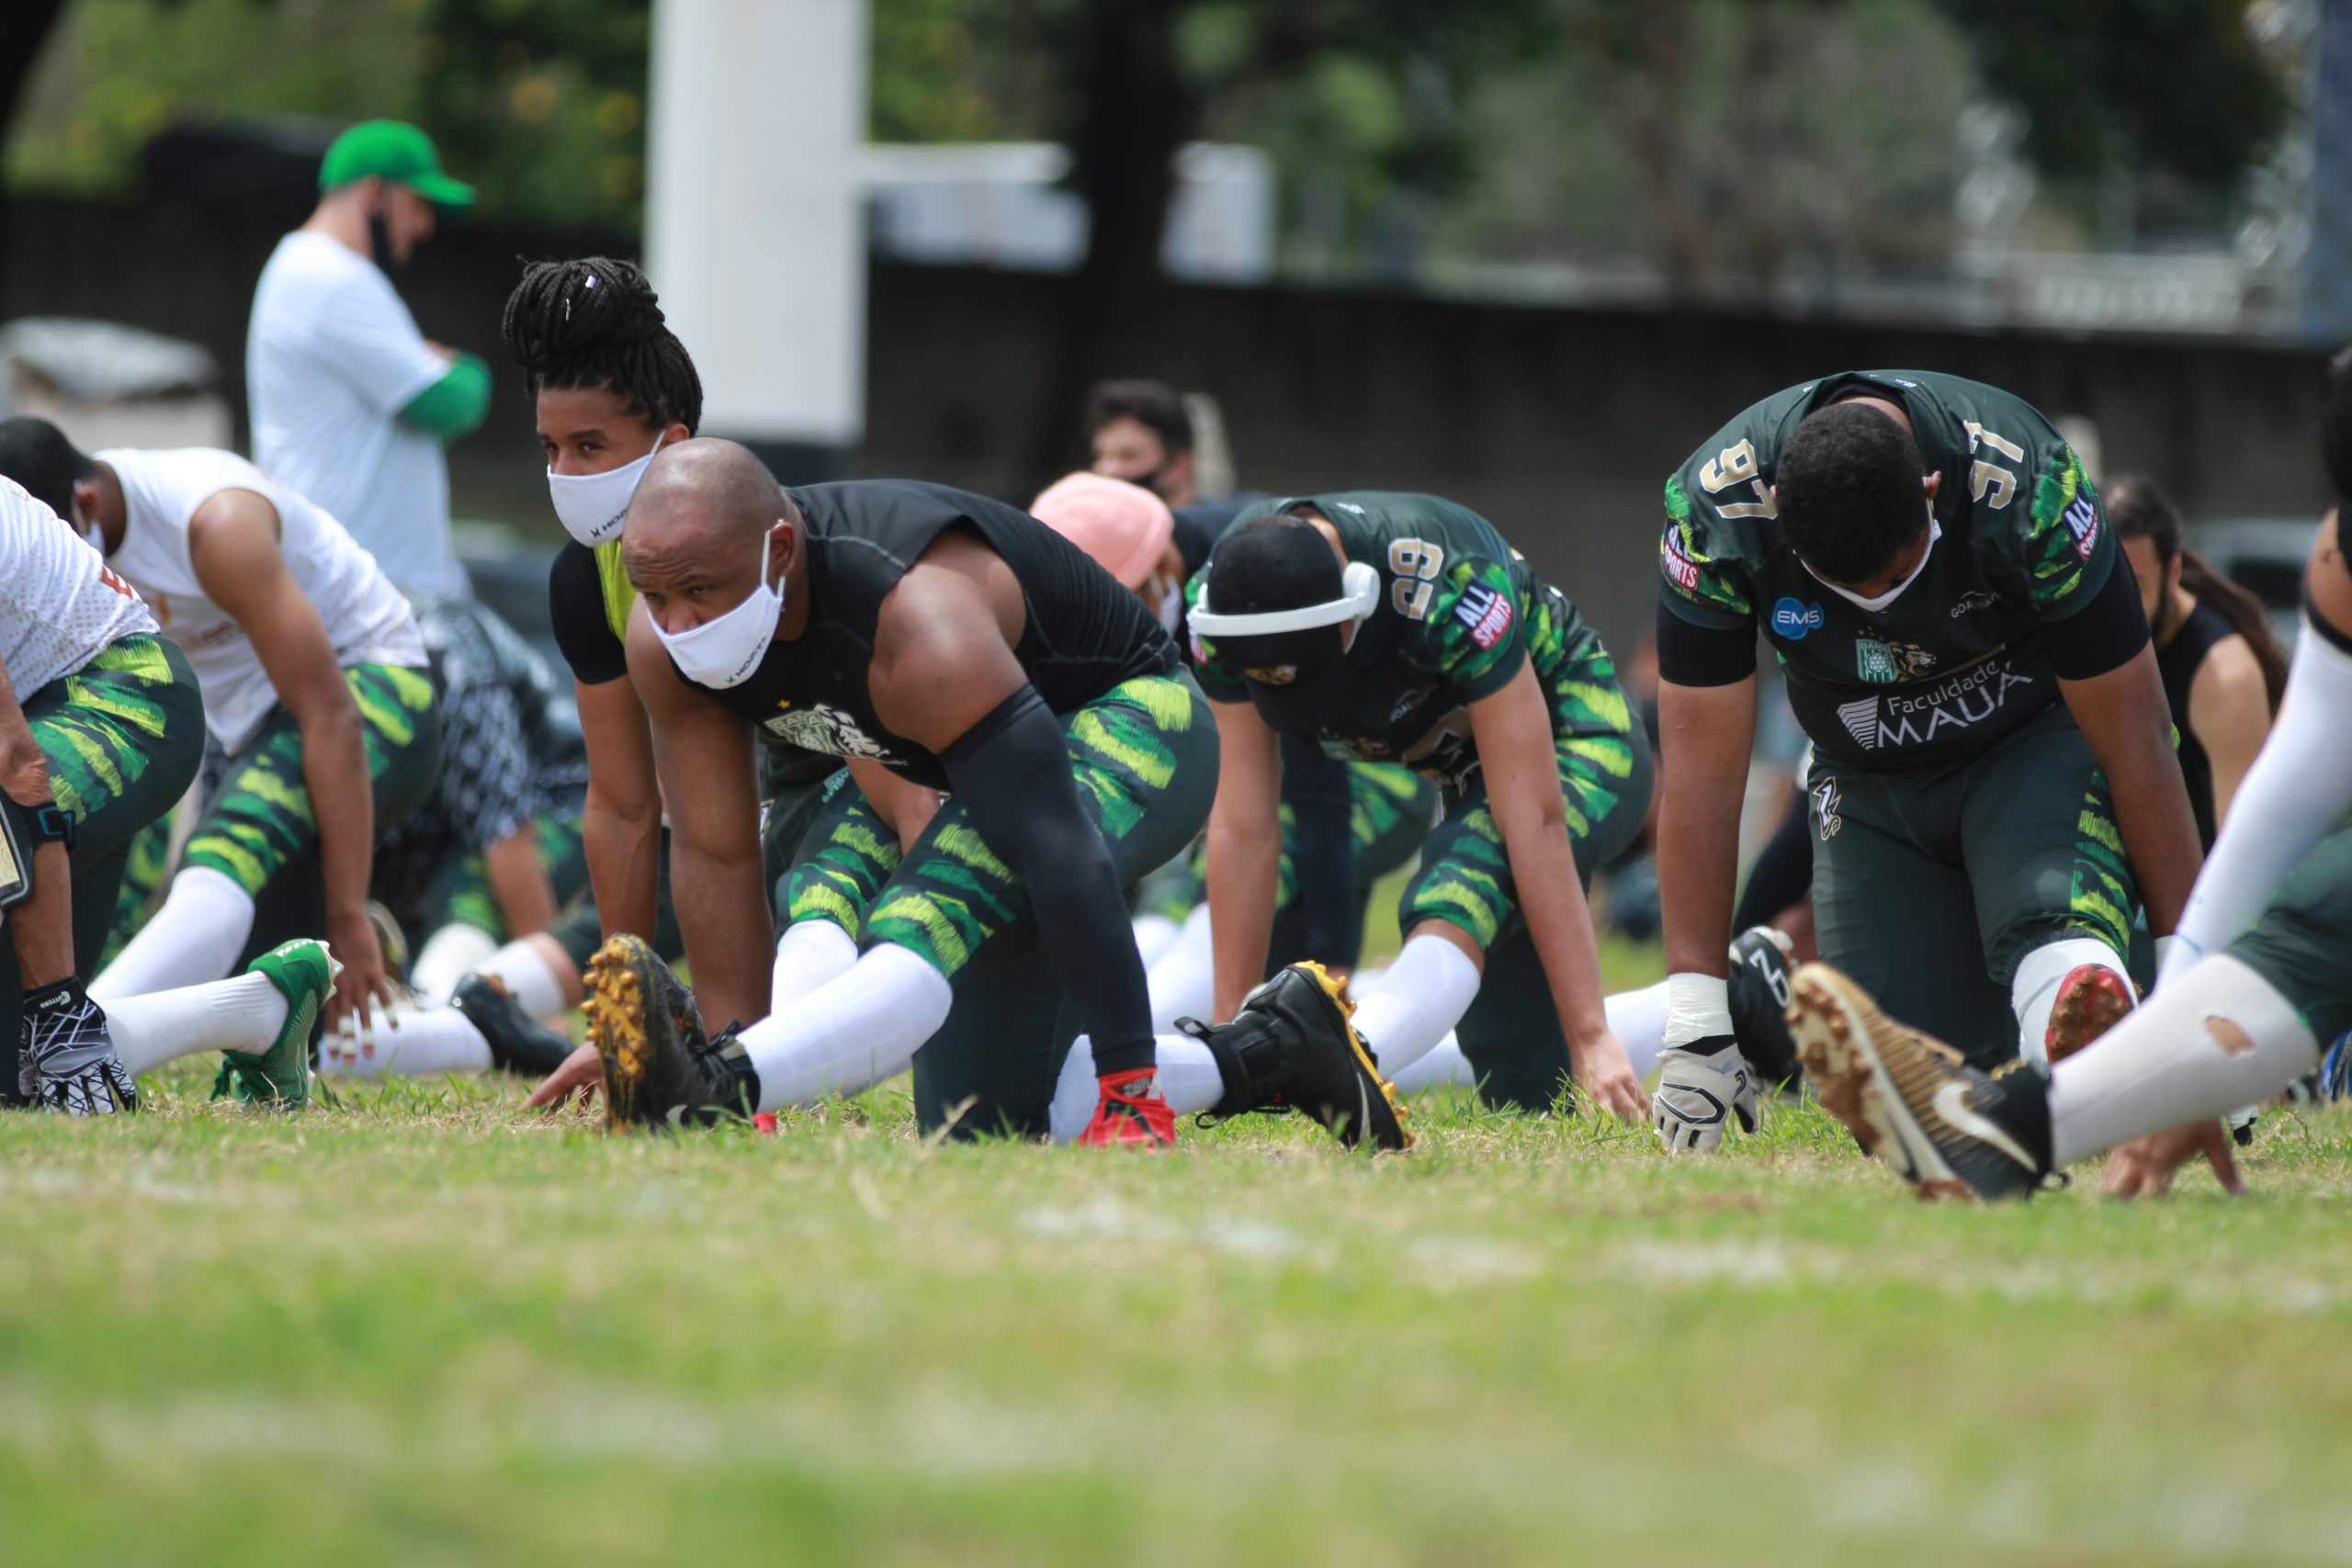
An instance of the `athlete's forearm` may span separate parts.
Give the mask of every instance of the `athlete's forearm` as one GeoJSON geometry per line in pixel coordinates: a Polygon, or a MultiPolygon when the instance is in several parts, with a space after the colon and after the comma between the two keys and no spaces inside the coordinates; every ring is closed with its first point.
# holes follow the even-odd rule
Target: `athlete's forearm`
{"type": "Polygon", "coordinates": [[[697,1000],[706,1021],[715,1030],[731,1022],[750,1025],[767,1016],[770,1006],[769,985],[775,940],[757,840],[752,839],[748,852],[716,852],[674,829],[670,859],[674,902],[697,1000]]]}
{"type": "Polygon", "coordinates": [[[1672,972],[1727,976],[1726,956],[1737,876],[1738,832],[1753,734],[1753,678],[1730,687],[1685,689],[1669,683],[1661,687],[1662,789],[1657,853],[1668,968],[1672,972]]]}
{"type": "MultiPolygon", "coordinates": [[[[9,914],[7,928],[28,990],[55,983],[74,972],[71,863],[63,843],[50,840],[37,846],[27,872],[32,884],[28,894],[9,914]]],[[[0,787],[20,804],[40,806],[54,797],[45,757],[16,697],[4,666],[0,666],[0,787]]]]}
{"type": "Polygon", "coordinates": [[[2079,681],[2060,680],[2061,693],[2109,781],[2118,829],[2154,935],[2165,936],[2173,933],[2203,859],[2182,772],[2171,747],[2169,714],[2151,649],[2143,647],[2132,660],[2107,673],[2079,681]]]}
{"type": "Polygon", "coordinates": [[[366,757],[363,725],[355,701],[298,718],[303,755],[304,782],[311,799],[320,842],[320,867],[329,923],[364,918],[375,844],[375,822],[371,782],[366,757]]]}
{"type": "Polygon", "coordinates": [[[1570,1047],[1578,1053],[1608,1029],[1595,935],[1564,818],[1547,817],[1521,824],[1499,821],[1521,908],[1570,1047]]]}
{"type": "Polygon", "coordinates": [[[1280,836],[1278,825],[1240,824],[1213,808],[1204,847],[1204,874],[1211,918],[1215,1021],[1230,1021],[1250,991],[1264,977],[1277,897],[1280,836]]]}
{"type": "Polygon", "coordinates": [[[660,820],[657,809],[624,810],[599,792],[592,779],[583,817],[583,850],[604,938],[628,932],[651,942],[658,919],[660,871],[660,820]]]}
{"type": "Polygon", "coordinates": [[[543,929],[554,922],[557,911],[553,886],[539,859],[537,828],[526,820],[517,830],[483,852],[485,873],[508,935],[516,937],[543,929]]]}

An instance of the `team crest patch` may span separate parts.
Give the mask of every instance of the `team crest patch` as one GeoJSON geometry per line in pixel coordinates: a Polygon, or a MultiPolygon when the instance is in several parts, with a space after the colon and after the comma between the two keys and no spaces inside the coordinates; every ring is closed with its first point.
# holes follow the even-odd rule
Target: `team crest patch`
{"type": "Polygon", "coordinates": [[[1858,675],[1863,681],[1874,683],[1894,683],[1898,678],[1899,673],[1894,650],[1884,643],[1867,638],[1858,638],[1855,645],[1858,675]]]}
{"type": "Polygon", "coordinates": [[[1662,536],[1661,547],[1662,565],[1667,576],[1688,593],[1698,592],[1700,575],[1698,568],[1689,558],[1680,547],[1673,526],[1669,525],[1662,536]]]}
{"type": "Polygon", "coordinates": [[[1513,610],[1509,597],[1484,584],[1472,583],[1464,590],[1454,609],[1454,616],[1468,628],[1471,637],[1481,649],[1492,649],[1512,625],[1513,610]]]}

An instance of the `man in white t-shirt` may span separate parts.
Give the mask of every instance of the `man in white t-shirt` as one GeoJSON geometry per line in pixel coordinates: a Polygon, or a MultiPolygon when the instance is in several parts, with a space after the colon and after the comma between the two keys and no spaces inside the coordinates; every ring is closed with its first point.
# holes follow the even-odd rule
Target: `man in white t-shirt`
{"type": "Polygon", "coordinates": [[[321,171],[322,199],[303,227],[283,238],[260,276],[249,325],[247,369],[254,455],[258,466],[337,518],[397,584],[464,595],[469,587],[450,544],[446,445],[477,428],[487,412],[491,378],[481,358],[444,349],[423,336],[390,278],[435,231],[436,210],[469,208],[474,191],[444,174],[433,145],[420,130],[395,120],[355,125],[330,146],[321,171]]]}
{"type": "MultiPolygon", "coordinates": [[[[46,420],[0,420],[0,470],[40,486],[39,499],[74,519],[122,579],[140,592],[202,682],[204,716],[227,755],[226,773],[206,801],[164,905],[89,987],[99,1003],[222,979],[239,961],[289,941],[325,935],[342,966],[330,999],[329,1026],[390,999],[385,960],[365,907],[377,836],[414,811],[431,791],[439,763],[439,715],[425,649],[407,601],[332,517],[236,455],[210,449],[78,451],[46,420]]],[[[256,1102],[300,1103],[307,1097],[307,1037],[286,1061],[228,1057],[217,1092],[256,1102]]]]}

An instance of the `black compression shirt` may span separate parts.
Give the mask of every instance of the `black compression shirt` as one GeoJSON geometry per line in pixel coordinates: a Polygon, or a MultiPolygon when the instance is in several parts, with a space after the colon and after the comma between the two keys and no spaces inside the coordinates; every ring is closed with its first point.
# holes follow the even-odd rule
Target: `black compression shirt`
{"type": "Polygon", "coordinates": [[[751,679],[711,695],[754,725],[762,739],[841,757],[870,759],[931,788],[949,788],[948,773],[939,756],[887,728],[874,711],[867,681],[882,602],[926,548],[949,528],[967,528],[1004,559],[1023,590],[1026,616],[1015,654],[1033,686],[1055,715],[1069,715],[1131,678],[1173,672],[1179,660],[1175,645],[1136,597],[1067,540],[1023,513],[984,497],[920,481],[864,479],[789,489],[803,523],[802,563],[785,592],[810,604],[810,620],[800,639],[776,641],[751,679]]]}
{"type": "Polygon", "coordinates": [[[615,630],[595,552],[575,542],[567,542],[558,553],[549,570],[549,606],[552,627],[558,646],[577,682],[584,685],[603,684],[627,675],[626,648],[621,635],[615,630]]]}
{"type": "Polygon", "coordinates": [[[2175,727],[2178,734],[2177,751],[2202,847],[2211,852],[2217,829],[2211,760],[2190,724],[2190,698],[2195,678],[2215,644],[2235,633],[2227,617],[2199,603],[2182,622],[2169,642],[2156,651],[2156,660],[2175,727]]]}

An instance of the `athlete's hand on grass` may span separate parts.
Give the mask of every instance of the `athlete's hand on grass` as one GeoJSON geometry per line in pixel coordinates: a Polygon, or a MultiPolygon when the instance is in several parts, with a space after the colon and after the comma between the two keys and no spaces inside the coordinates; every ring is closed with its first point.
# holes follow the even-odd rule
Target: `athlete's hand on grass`
{"type": "Polygon", "coordinates": [[[1603,1031],[1572,1054],[1576,1084],[1591,1104],[1605,1113],[1634,1121],[1646,1120],[1649,1110],[1647,1099],[1632,1067],[1627,1049],[1612,1033],[1603,1031]]]}
{"type": "Polygon", "coordinates": [[[1736,1114],[1745,1133],[1754,1133],[1758,1125],[1756,1083],[1733,1036],[1720,1035],[1696,1040],[1690,1046],[1669,1048],[1661,1053],[1659,1087],[1653,1101],[1656,1131],[1669,1152],[1711,1152],[1720,1147],[1730,1118],[1736,1114]]]}
{"type": "Polygon", "coordinates": [[[328,916],[328,946],[337,967],[325,1025],[330,1032],[344,1027],[347,1020],[354,1020],[357,1028],[367,1028],[373,1010],[379,1007],[390,1011],[395,1000],[377,931],[363,909],[342,916],[328,916]]]}
{"type": "Polygon", "coordinates": [[[603,1065],[600,1054],[594,1043],[582,1044],[542,1082],[524,1102],[526,1109],[560,1110],[578,1092],[582,1109],[591,1105],[603,1084],[603,1065]]]}
{"type": "Polygon", "coordinates": [[[2217,1120],[2187,1124],[2120,1145],[2107,1156],[2102,1189],[2110,1197],[2166,1196],[2180,1168],[2200,1153],[2208,1160],[2222,1188],[2233,1195],[2243,1195],[2245,1190],[2235,1166],[2230,1137],[2222,1122],[2217,1120]]]}

